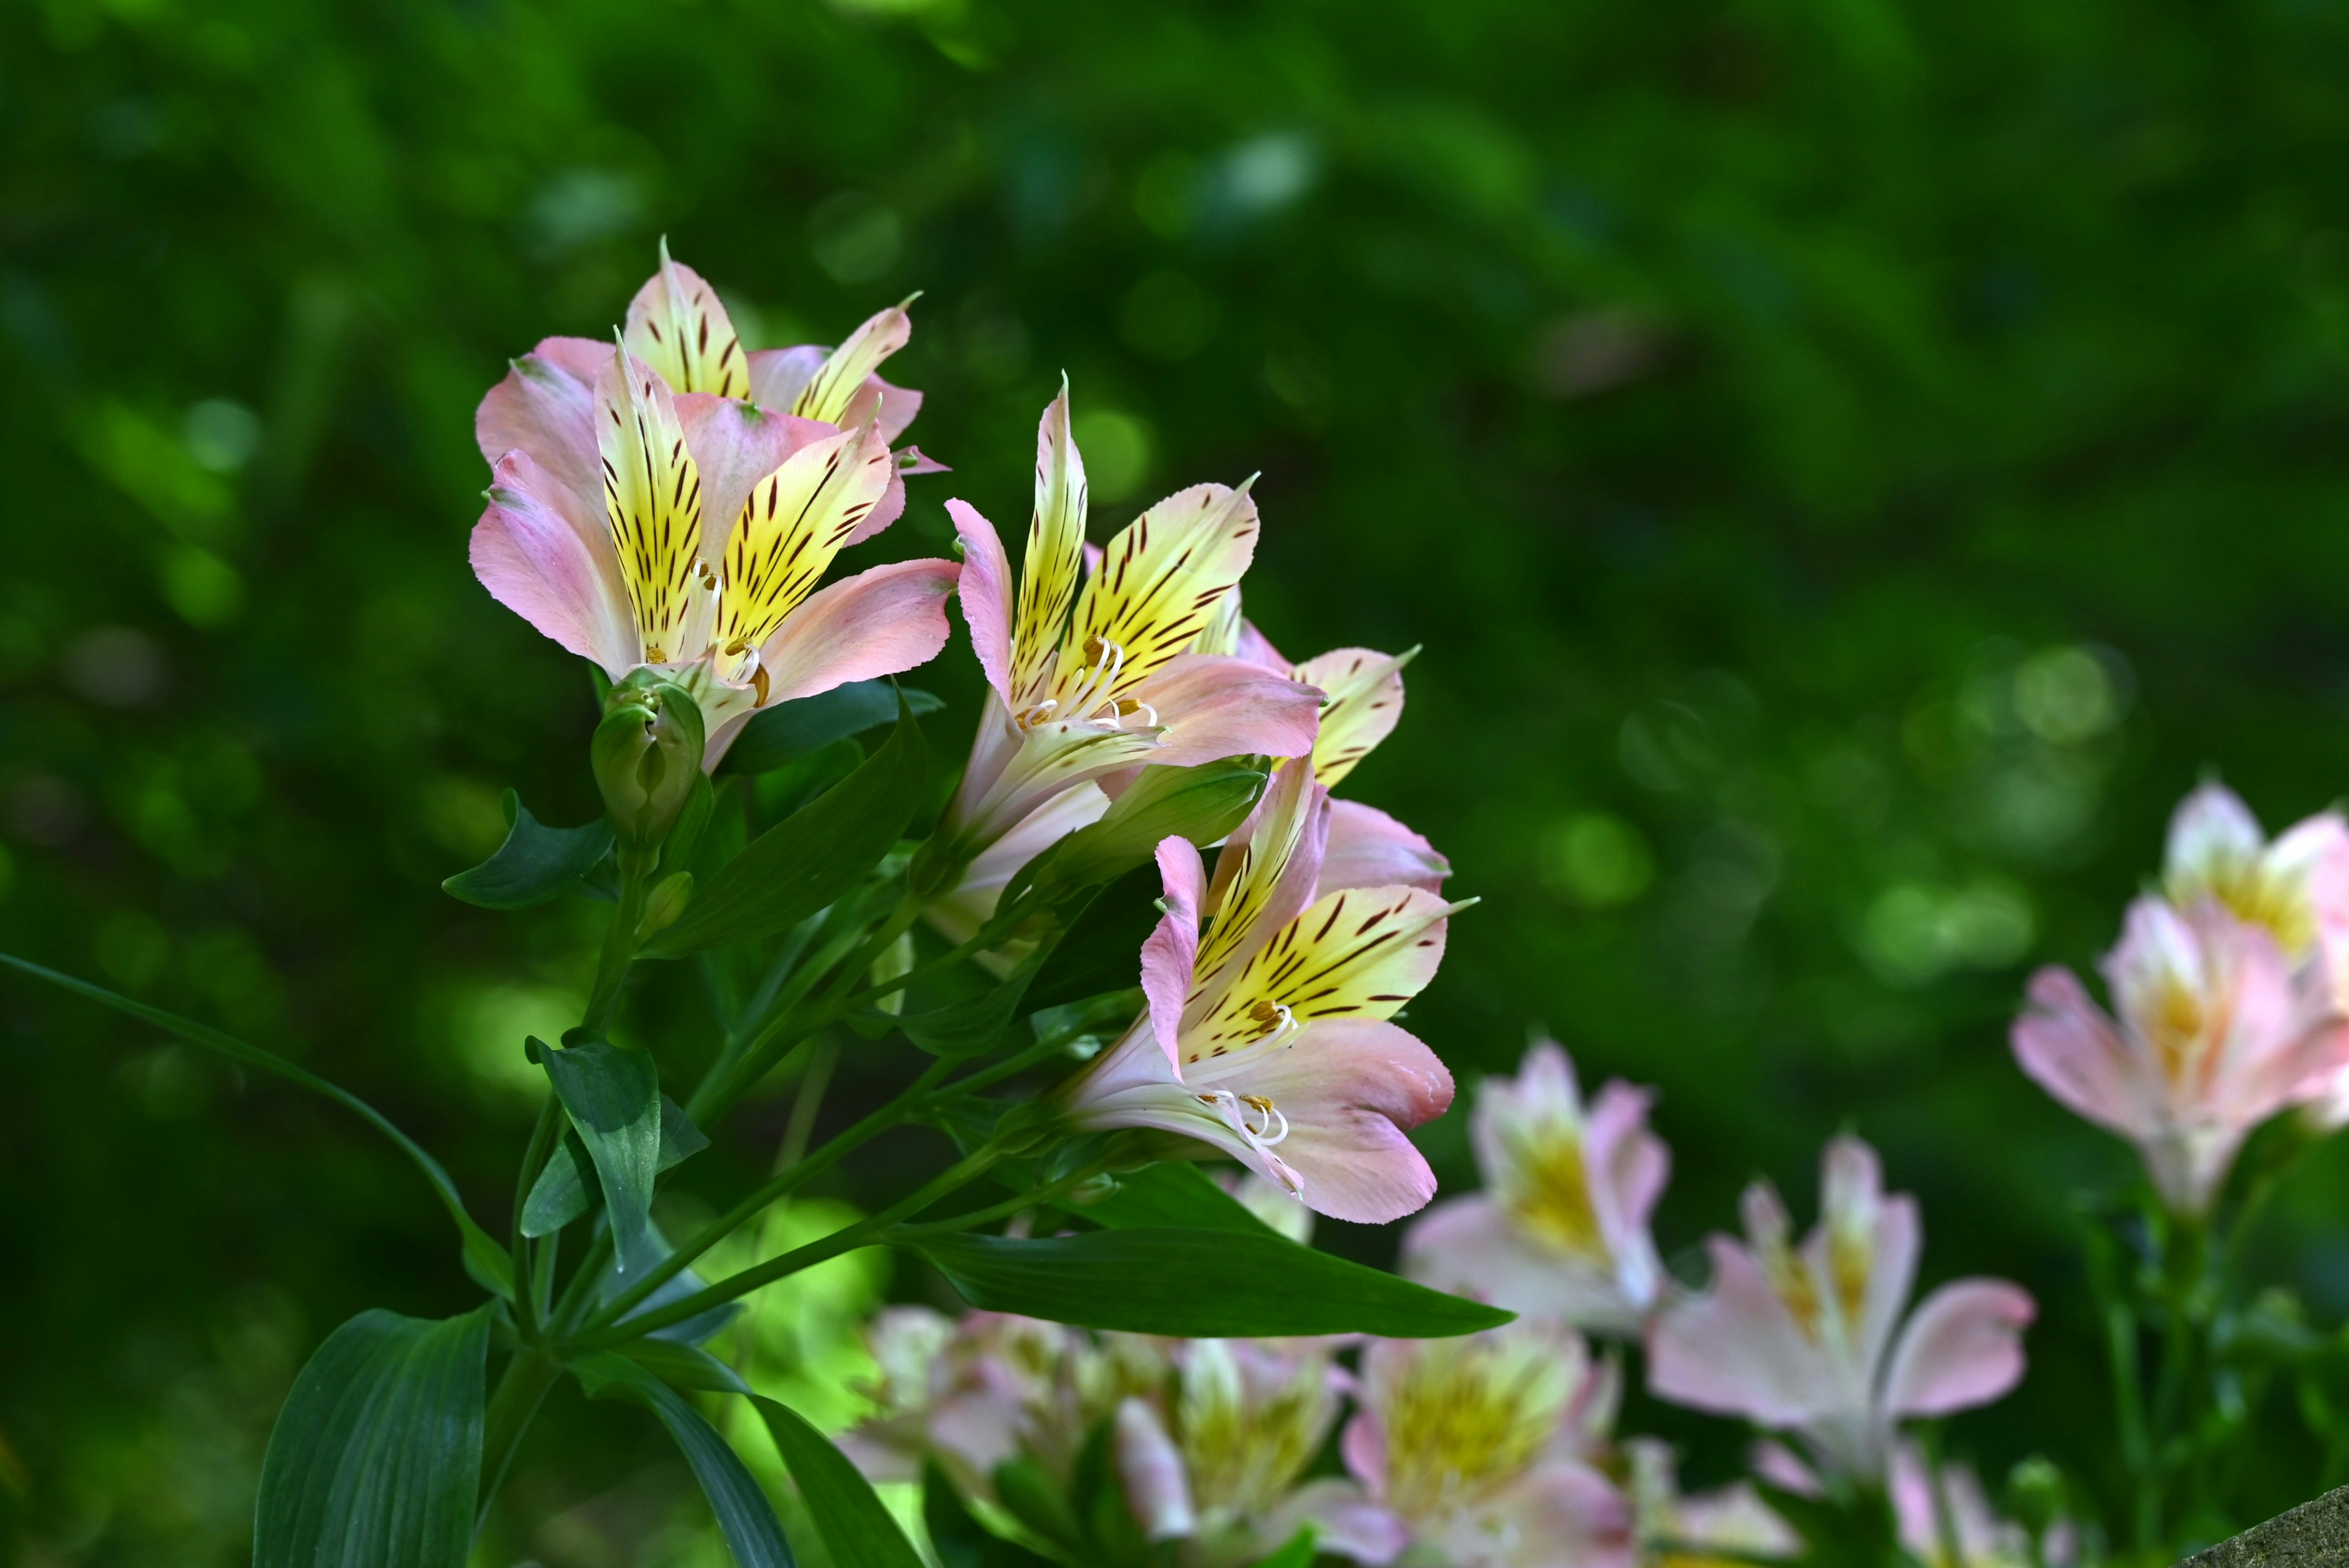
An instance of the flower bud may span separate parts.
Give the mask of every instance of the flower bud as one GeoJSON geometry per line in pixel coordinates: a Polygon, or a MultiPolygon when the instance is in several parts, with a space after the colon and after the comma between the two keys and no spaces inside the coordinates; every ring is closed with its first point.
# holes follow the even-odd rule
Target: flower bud
{"type": "Polygon", "coordinates": [[[613,687],[591,744],[591,758],[616,833],[624,870],[648,871],[662,842],[688,799],[700,771],[706,737],[699,708],[686,690],[654,671],[643,668],[613,687]]]}
{"type": "Polygon", "coordinates": [[[643,941],[673,923],[684,913],[694,887],[693,873],[680,871],[663,878],[653,889],[647,899],[638,930],[638,941],[643,941]]]}

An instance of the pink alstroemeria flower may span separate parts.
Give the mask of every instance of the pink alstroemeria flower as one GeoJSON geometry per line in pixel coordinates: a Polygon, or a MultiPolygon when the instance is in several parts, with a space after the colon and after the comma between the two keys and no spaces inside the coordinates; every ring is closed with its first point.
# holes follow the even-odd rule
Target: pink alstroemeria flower
{"type": "Polygon", "coordinates": [[[1087,577],[1084,567],[1087,486],[1065,387],[1040,421],[1034,508],[1017,583],[994,526],[963,500],[947,502],[966,552],[959,598],[990,691],[964,779],[938,837],[966,861],[1049,811],[1061,832],[1100,816],[1108,801],[1094,779],[1141,765],[1188,767],[1238,755],[1301,756],[1312,748],[1321,693],[1242,659],[1191,652],[1215,608],[1249,566],[1260,524],[1245,486],[1196,485],[1155,504],[1111,540],[1099,568],[1087,577]]]}
{"type": "Polygon", "coordinates": [[[1212,883],[1195,846],[1176,836],[1157,849],[1166,913],[1142,951],[1143,985],[1150,1005],[1123,1037],[1056,1093],[1067,1124],[1079,1129],[1151,1128],[1206,1141],[1287,1188],[1319,1213],[1358,1222],[1383,1223],[1423,1207],[1435,1190],[1432,1171],[1402,1132],[1447,1109],[1454,1092],[1451,1076],[1424,1044],[1387,1020],[1431,980],[1443,955],[1446,917],[1462,907],[1413,886],[1319,890],[1328,825],[1327,793],[1304,769],[1284,769],[1250,820],[1221,851],[1212,883]]]}
{"type": "Polygon", "coordinates": [[[902,310],[877,316],[827,358],[799,349],[745,356],[713,291],[664,252],[662,267],[632,303],[621,346],[573,338],[547,338],[486,396],[476,418],[479,445],[494,475],[470,550],[476,574],[493,595],[563,646],[598,664],[615,681],[645,665],[668,671],[701,705],[712,768],[757,707],[912,667],[936,655],[948,632],[943,607],[958,569],[935,559],[879,566],[817,591],[835,553],[876,533],[903,509],[902,462],[887,445],[919,399],[878,382],[870,369],[905,333],[902,310]],[[792,392],[784,414],[740,399],[761,388],[792,392]]]}
{"type": "Polygon", "coordinates": [[[1994,1400],[2020,1380],[2024,1362],[2019,1336],[2036,1313],[2031,1296],[2009,1282],[1982,1278],[1956,1281],[1934,1290],[1902,1324],[1922,1238],[1914,1198],[1883,1192],[1876,1152],[1855,1137],[1830,1141],[1823,1156],[1821,1222],[1797,1251],[1790,1243],[1791,1222],[1776,1191],[1764,1181],[1747,1188],[1743,1203],[1746,1245],[1717,1234],[1708,1239],[1713,1278],[1707,1292],[1670,1299],[1650,1326],[1649,1384],[1658,1397],[1699,1409],[1745,1417],[1764,1428],[1800,1435],[1822,1465],[1862,1480],[1881,1478],[1898,1419],[1941,1414],[1994,1400]]]}
{"type": "Polygon", "coordinates": [[[2051,965],[2033,976],[2027,1009],[2013,1027],[2013,1047],[2022,1068],[2068,1109],[2135,1142],[2164,1202],[2179,1214],[2206,1212],[2247,1134],[2284,1107],[2321,1097],[2349,1058],[2349,1030],[2318,966],[2295,971],[2271,929],[2240,919],[2213,898],[2199,898],[2184,913],[2149,895],[2131,904],[2121,941],[2102,964],[2118,1021],[2098,1007],[2072,971],[2051,965]]]}
{"type": "Polygon", "coordinates": [[[1439,1204],[1413,1224],[1402,1243],[1406,1273],[1440,1288],[1470,1292],[1524,1315],[1556,1317],[1592,1332],[1636,1335],[1657,1300],[1665,1278],[1650,1231],[1650,1217],[1669,1177],[1670,1152],[1646,1124],[1652,1095],[1618,1080],[1608,1082],[1586,1112],[1568,1057],[1557,1043],[1544,1040],[1528,1050],[1516,1079],[1488,1076],[1479,1087],[1471,1135],[1485,1191],[1439,1204]]]}
{"type": "Polygon", "coordinates": [[[1763,1500],[1751,1483],[1742,1480],[1710,1492],[1685,1495],[1679,1488],[1676,1456],[1669,1445],[1651,1437],[1624,1442],[1640,1538],[1647,1568],[1725,1568],[1755,1558],[1793,1558],[1802,1550],[1801,1538],[1763,1500]]]}
{"type": "Polygon", "coordinates": [[[1412,1541],[1414,1556],[1457,1568],[1631,1568],[1634,1548],[1630,1501],[1589,1462],[1611,1427],[1619,1389],[1611,1366],[1594,1366],[1580,1337],[1563,1326],[1520,1323],[1478,1335],[1446,1340],[1373,1341],[1364,1352],[1358,1410],[1341,1436],[1340,1451],[1352,1480],[1315,1482],[1299,1496],[1299,1508],[1318,1519],[1373,1507],[1389,1512],[1412,1541]]]}
{"type": "MultiPolygon", "coordinates": [[[[2035,1561],[2029,1533],[2020,1525],[1997,1514],[1974,1470],[1965,1465],[1944,1463],[1936,1472],[1916,1443],[1904,1441],[1893,1451],[1889,1489],[1901,1544],[1925,1568],[2026,1568],[2035,1561]]],[[[2057,1521],[2042,1542],[2042,1560],[2051,1565],[2070,1563],[2077,1557],[2077,1532],[2067,1522],[2057,1521]]]]}

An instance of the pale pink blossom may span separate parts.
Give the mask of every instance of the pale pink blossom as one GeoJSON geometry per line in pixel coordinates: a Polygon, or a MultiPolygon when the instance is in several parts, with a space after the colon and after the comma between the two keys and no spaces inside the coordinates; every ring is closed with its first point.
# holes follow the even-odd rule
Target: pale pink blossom
{"type": "MultiPolygon", "coordinates": [[[[1901,1544],[1926,1568],[2028,1568],[2035,1563],[2029,1534],[2022,1526],[1997,1514],[1971,1467],[1944,1462],[1936,1472],[1916,1443],[1902,1441],[1893,1450],[1889,1488],[1901,1544]]],[[[2059,1521],[2045,1534],[2039,1561],[2048,1564],[2067,1564],[2078,1557],[2077,1532],[2066,1522],[2059,1521]]]]}
{"type": "Polygon", "coordinates": [[[2295,970],[2271,928],[2240,919],[2215,899],[2198,899],[2183,911],[2149,895],[2131,904],[2121,942],[2101,965],[2118,1019],[2101,1010],[2070,970],[2044,968],[2031,981],[2028,1008],[2013,1028],[2013,1047],[2023,1069],[2069,1109],[2135,1142],[2165,1203],[2184,1215],[2206,1212],[2248,1132],[2281,1109],[2321,1096],[2349,1057],[2349,1032],[2317,970],[2295,970]]]}
{"type": "Polygon", "coordinates": [[[1034,507],[1018,580],[993,525],[964,501],[948,501],[965,554],[959,598],[989,691],[964,778],[939,832],[937,856],[955,869],[1008,836],[1022,835],[1069,792],[1141,766],[1189,767],[1237,755],[1299,756],[1312,748],[1321,693],[1242,659],[1192,652],[1216,605],[1249,566],[1259,526],[1247,490],[1200,484],[1160,501],[1112,538],[1098,571],[1083,573],[1087,485],[1064,387],[1040,421],[1034,507]]]}
{"type": "Polygon", "coordinates": [[[1403,1240],[1404,1266],[1413,1276],[1441,1288],[1467,1292],[1526,1315],[1556,1317],[1594,1333],[1636,1334],[1658,1299],[1666,1280],[1650,1231],[1650,1217],[1669,1177],[1669,1150],[1646,1125],[1651,1094],[1614,1079],[1585,1108],[1571,1063],[1557,1043],[1544,1040],[1528,1050],[1516,1078],[1488,1078],[1480,1085],[1470,1132],[1485,1190],[1438,1204],[1414,1223],[1403,1240]]]}
{"type": "Polygon", "coordinates": [[[1340,1451],[1352,1481],[1323,1481],[1307,1488],[1298,1505],[1319,1517],[1368,1505],[1391,1514],[1413,1542],[1411,1562],[1442,1563],[1452,1568],[1631,1568],[1634,1548],[1630,1502],[1593,1464],[1612,1422],[1619,1389],[1610,1366],[1594,1366],[1580,1337],[1564,1326],[1521,1323],[1479,1335],[1444,1340],[1373,1341],[1364,1352],[1358,1410],[1342,1435],[1340,1451]]]}
{"type": "Polygon", "coordinates": [[[1797,1249],[1791,1244],[1791,1222],[1775,1189],[1757,1181],[1744,1195],[1745,1245],[1718,1234],[1708,1239],[1713,1277],[1707,1291],[1668,1300],[1650,1326],[1648,1376],[1651,1393],[1678,1404],[1746,1418],[1763,1428],[1799,1435],[1820,1463],[1841,1474],[1869,1480],[1883,1473],[1897,1421],[1986,1404],[2010,1390],[2023,1373],[2021,1333],[2036,1313],[2031,1296],[2009,1282],[1982,1278],[1955,1281],[1933,1291],[1904,1321],[1922,1238],[1914,1198],[1882,1192],[1879,1162],[1869,1146],[1847,1135],[1830,1141],[1822,1161],[1821,1222],[1797,1249]]]}
{"type": "Polygon", "coordinates": [[[1288,660],[1242,613],[1239,591],[1235,587],[1221,603],[1198,645],[1202,651],[1231,654],[1323,692],[1319,732],[1310,755],[1318,781],[1333,789],[1399,723],[1405,700],[1402,671],[1420,651],[1415,647],[1395,656],[1362,647],[1340,648],[1299,663],[1288,660]]]}
{"type": "Polygon", "coordinates": [[[1451,1077],[1426,1046],[1387,1020],[1431,980],[1442,957],[1447,917],[1460,907],[1420,888],[1402,886],[1319,892],[1317,885],[1328,829],[1327,792],[1305,769],[1280,772],[1253,817],[1221,851],[1212,883],[1190,841],[1170,837],[1157,849],[1166,913],[1143,949],[1141,969],[1148,1007],[1121,1038],[1055,1094],[1067,1126],[1087,1130],[1150,1128],[1206,1142],[1286,1188],[1319,1213],[1359,1222],[1385,1222],[1421,1208],[1433,1193],[1433,1175],[1403,1132],[1449,1107],[1451,1077]]]}
{"type": "Polygon", "coordinates": [[[1802,1550],[1802,1540],[1764,1501],[1751,1483],[1742,1480],[1709,1492],[1687,1495],[1680,1491],[1675,1454],[1668,1444],[1649,1437],[1624,1442],[1643,1562],[1662,1568],[1725,1568],[1728,1563],[1754,1558],[1793,1558],[1802,1550]]]}
{"type": "Polygon", "coordinates": [[[744,356],[714,292],[664,252],[660,269],[631,304],[622,346],[570,338],[547,338],[483,398],[475,427],[493,479],[470,551],[476,574],[495,598],[616,681],[640,666],[659,668],[687,688],[702,708],[711,767],[758,707],[910,668],[936,655],[948,633],[944,608],[957,572],[947,561],[901,562],[818,587],[837,552],[874,534],[903,510],[902,477],[919,459],[889,450],[919,398],[878,382],[870,370],[905,331],[902,310],[874,318],[830,356],[802,350],[744,356]],[[743,400],[798,377],[785,412],[743,400]],[[807,376],[794,368],[815,354],[819,368],[807,376]]]}

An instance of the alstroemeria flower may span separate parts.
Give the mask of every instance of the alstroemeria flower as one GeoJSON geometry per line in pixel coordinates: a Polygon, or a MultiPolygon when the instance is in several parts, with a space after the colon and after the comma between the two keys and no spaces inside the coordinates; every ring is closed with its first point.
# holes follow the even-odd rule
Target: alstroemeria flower
{"type": "Polygon", "coordinates": [[[1324,693],[1319,732],[1310,756],[1318,781],[1334,789],[1399,724],[1405,700],[1401,671],[1420,651],[1414,647],[1397,656],[1361,647],[1339,648],[1298,664],[1287,659],[1253,624],[1242,618],[1236,587],[1201,637],[1201,651],[1233,654],[1324,693]]]}
{"type": "MultiPolygon", "coordinates": [[[[1925,1568],[2025,1568],[2035,1561],[2029,1533],[2019,1524],[2000,1516],[1992,1507],[1976,1474],[1969,1466],[1943,1463],[1936,1473],[1916,1444],[1905,1441],[1896,1446],[1890,1468],[1889,1491],[1901,1544],[1925,1568]]],[[[2067,1524],[2058,1521],[2043,1544],[2044,1561],[2051,1565],[2070,1563],[2076,1554],[2076,1534],[2067,1524]]]]}
{"type": "Polygon", "coordinates": [[[1553,1316],[1591,1331],[1635,1334],[1658,1298],[1665,1277],[1650,1233],[1649,1218],[1669,1176],[1670,1152],[1646,1125],[1651,1094],[1614,1079],[1585,1111],[1569,1059],[1560,1046],[1546,1040],[1530,1048],[1516,1078],[1488,1078],[1480,1085],[1471,1134],[1485,1191],[1439,1204],[1412,1227],[1402,1244],[1407,1273],[1440,1288],[1468,1291],[1524,1315],[1553,1316]]]}
{"type": "MultiPolygon", "coordinates": [[[[1127,1495],[1152,1540],[1186,1540],[1185,1568],[1230,1568],[1257,1561],[1290,1539],[1309,1515],[1296,1491],[1299,1477],[1322,1446],[1336,1420],[1348,1377],[1330,1361],[1330,1342],[1198,1340],[1181,1343],[1171,1352],[1177,1377],[1166,1411],[1135,1397],[1128,1399],[1118,1415],[1117,1452],[1127,1495]]],[[[1371,1563],[1387,1563],[1406,1542],[1392,1517],[1372,1507],[1339,1508],[1314,1518],[1319,1550],[1371,1563]]]]}
{"type": "Polygon", "coordinates": [[[2071,971],[2051,965],[2033,976],[2027,1010],[2013,1027],[2013,1047],[2023,1069],[2069,1109],[2134,1141],[2164,1202],[2182,1214],[2207,1211],[2244,1138],[2261,1122],[2289,1105],[2318,1098],[2349,1058],[2349,1028],[2317,970],[2293,968],[2271,929],[2240,919],[2214,899],[2199,899],[2184,913],[2149,895],[2131,905],[2120,943],[2102,964],[2118,1021],[2100,1010],[2071,971]]]}
{"type": "Polygon", "coordinates": [[[990,692],[968,768],[939,837],[961,855],[975,855],[1044,810],[1084,816],[1061,798],[1077,791],[1094,817],[1106,808],[1095,779],[1140,765],[1187,767],[1239,755],[1300,756],[1312,748],[1321,694],[1242,659],[1190,652],[1216,606],[1250,564],[1259,524],[1247,490],[1199,484],[1157,503],[1111,540],[1099,570],[1084,574],[1087,490],[1081,457],[1071,432],[1065,388],[1040,419],[1034,509],[1017,584],[999,538],[985,518],[960,500],[947,502],[966,552],[959,597],[990,692]]]}
{"type": "Polygon", "coordinates": [[[1387,1020],[1432,979],[1443,954],[1446,917],[1460,907],[1422,889],[1399,886],[1319,892],[1317,885],[1328,829],[1327,793],[1304,769],[1283,769],[1251,820],[1221,851],[1212,884],[1194,845],[1170,837],[1157,850],[1166,913],[1142,951],[1142,981],[1150,1006],[1125,1035],[1056,1094],[1068,1125],[1080,1129],[1150,1128],[1204,1140],[1283,1185],[1318,1212],[1357,1222],[1382,1223],[1421,1208],[1433,1193],[1433,1175],[1402,1132],[1448,1108],[1454,1091],[1450,1075],[1425,1045],[1387,1020]]]}
{"type": "Polygon", "coordinates": [[[1707,1240],[1713,1276],[1708,1291],[1667,1301],[1650,1328],[1648,1384],[1657,1397],[1696,1408],[1745,1417],[1762,1427],[1802,1436],[1823,1465],[1858,1479],[1880,1478],[1898,1419],[1941,1414],[1995,1400],[2019,1381],[2024,1366],[2020,1334],[2036,1314],[2031,1296],[2007,1281],[1959,1280],[1934,1290],[1902,1324],[1922,1239],[1914,1198],[1882,1192],[1879,1162],[1871,1148],[1853,1137],[1830,1141],[1822,1161],[1822,1221],[1798,1250],[1790,1244],[1791,1222],[1775,1189],[1763,1181],[1747,1188],[1743,1202],[1746,1244],[1716,1234],[1707,1240]]]}
{"type": "Polygon", "coordinates": [[[596,663],[616,681],[646,665],[669,672],[701,705],[707,738],[705,766],[714,766],[757,707],[915,666],[936,654],[948,633],[943,604],[957,576],[953,562],[923,560],[877,567],[817,591],[836,552],[873,535],[902,509],[901,461],[888,449],[890,395],[868,373],[890,331],[869,323],[802,387],[790,415],[738,400],[760,380],[784,375],[781,362],[743,354],[708,284],[667,259],[630,308],[626,350],[581,339],[548,338],[483,399],[476,433],[494,479],[471,544],[473,569],[492,594],[564,647],[596,663]]]}
{"type": "Polygon", "coordinates": [[[1620,1491],[1588,1462],[1612,1422],[1617,1389],[1611,1368],[1592,1366],[1580,1337],[1564,1327],[1521,1323],[1484,1334],[1438,1341],[1375,1341],[1364,1351],[1358,1411],[1342,1434],[1340,1453],[1355,1484],[1324,1481],[1308,1489],[1299,1505],[1324,1518],[1361,1499],[1390,1512],[1409,1533],[1414,1553],[1456,1568],[1629,1568],[1633,1559],[1630,1506],[1620,1491]]]}
{"type": "Polygon", "coordinates": [[[1679,1489],[1676,1459],[1669,1444],[1645,1438],[1628,1440],[1623,1446],[1628,1460],[1644,1568],[1731,1568],[1756,1558],[1791,1558],[1801,1551],[1802,1540],[1761,1498],[1751,1483],[1742,1480],[1708,1493],[1684,1495],[1679,1489]]]}

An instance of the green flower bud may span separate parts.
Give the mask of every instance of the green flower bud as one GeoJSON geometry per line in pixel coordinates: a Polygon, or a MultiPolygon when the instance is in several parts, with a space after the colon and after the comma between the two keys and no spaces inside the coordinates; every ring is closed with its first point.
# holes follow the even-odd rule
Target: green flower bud
{"type": "Polygon", "coordinates": [[[616,831],[624,871],[647,872],[699,779],[706,736],[698,707],[684,689],[651,669],[639,669],[612,688],[590,747],[594,769],[616,831]]]}
{"type": "Polygon", "coordinates": [[[640,943],[675,922],[684,912],[693,891],[695,880],[691,872],[680,871],[663,878],[653,889],[647,899],[637,934],[640,943]]]}

